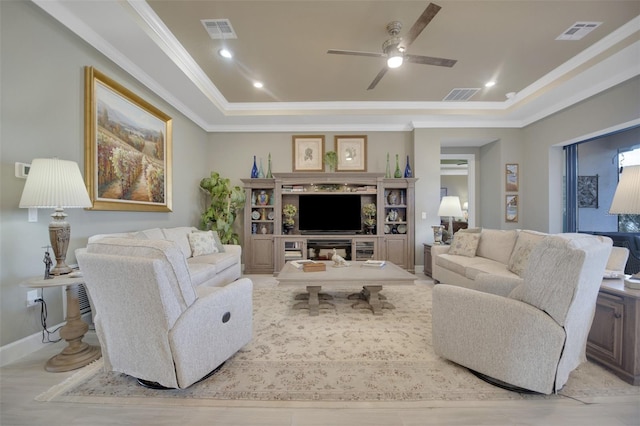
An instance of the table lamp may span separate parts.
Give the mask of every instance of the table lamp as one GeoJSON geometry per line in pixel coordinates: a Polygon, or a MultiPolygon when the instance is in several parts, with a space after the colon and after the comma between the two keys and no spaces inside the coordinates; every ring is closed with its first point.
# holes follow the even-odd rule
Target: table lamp
{"type": "Polygon", "coordinates": [[[459,196],[444,196],[441,201],[438,212],[438,216],[444,217],[449,216],[449,239],[453,238],[453,217],[460,217],[464,216],[461,208],[459,196]]]}
{"type": "MultiPolygon", "coordinates": [[[[609,212],[611,214],[640,214],[640,165],[624,167],[613,198],[609,212]]],[[[636,289],[640,289],[640,271],[625,281],[625,285],[630,288],[636,289]]]]}
{"type": "Polygon", "coordinates": [[[62,160],[55,158],[33,159],[19,205],[20,208],[55,208],[49,228],[50,242],[56,258],[56,266],[51,270],[51,274],[58,275],[70,273],[72,270],[65,262],[70,236],[70,226],[66,219],[64,208],[84,208],[92,206],[86,187],[78,166],[75,162],[62,160]]]}

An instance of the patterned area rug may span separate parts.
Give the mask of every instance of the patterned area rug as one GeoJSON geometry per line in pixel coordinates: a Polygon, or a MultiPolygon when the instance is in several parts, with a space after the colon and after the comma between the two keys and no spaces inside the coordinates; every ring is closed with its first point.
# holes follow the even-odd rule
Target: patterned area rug
{"type": "Polygon", "coordinates": [[[383,316],[373,316],[369,310],[353,310],[347,296],[356,289],[327,291],[334,296],[335,310],[322,310],[319,316],[309,317],[307,310],[293,310],[294,297],[300,290],[294,287],[280,286],[254,289],[254,337],[252,342],[227,361],[221,369],[211,377],[185,390],[158,391],[140,387],[133,378],[122,374],[102,371],[102,360],[97,361],[37,398],[41,401],[66,401],[96,403],[169,404],[215,406],[277,401],[295,403],[323,402],[337,404],[341,403],[402,402],[440,403],[444,401],[501,401],[531,399],[559,399],[566,397],[587,401],[610,396],[639,398],[640,388],[631,386],[594,364],[586,363],[572,373],[569,381],[558,395],[547,396],[518,394],[495,387],[480,380],[464,368],[436,356],[431,346],[431,285],[421,284],[385,288],[383,292],[396,309],[384,311],[383,316]]]}

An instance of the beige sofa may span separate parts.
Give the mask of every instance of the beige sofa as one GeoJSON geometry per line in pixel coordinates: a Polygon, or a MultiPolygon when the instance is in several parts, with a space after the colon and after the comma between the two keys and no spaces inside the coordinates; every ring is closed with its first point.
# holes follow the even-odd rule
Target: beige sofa
{"type": "Polygon", "coordinates": [[[194,227],[175,227],[173,228],[156,228],[131,232],[94,235],[90,237],[88,243],[91,244],[105,238],[129,238],[145,240],[166,240],[173,241],[179,248],[186,260],[192,284],[196,286],[222,286],[241,278],[241,246],[235,245],[221,244],[217,235],[214,231],[203,232],[194,227]]]}
{"type": "MultiPolygon", "coordinates": [[[[483,291],[503,296],[507,296],[516,287],[521,284],[532,250],[548,236],[548,234],[529,230],[511,230],[477,229],[462,230],[455,234],[452,245],[434,245],[431,250],[433,278],[437,282],[483,291]]],[[[629,253],[628,249],[620,247],[613,247],[604,274],[605,279],[622,276],[629,253]]],[[[568,236],[575,234],[557,234],[568,236]]]]}

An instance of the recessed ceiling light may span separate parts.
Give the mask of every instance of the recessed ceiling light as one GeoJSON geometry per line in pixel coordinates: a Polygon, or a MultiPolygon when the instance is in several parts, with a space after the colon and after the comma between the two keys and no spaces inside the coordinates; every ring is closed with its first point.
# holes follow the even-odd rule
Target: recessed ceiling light
{"type": "Polygon", "coordinates": [[[253,85],[254,87],[259,89],[264,87],[263,83],[258,81],[254,82],[253,85]]]}
{"type": "Polygon", "coordinates": [[[485,87],[488,88],[495,86],[496,82],[494,81],[490,81],[486,83],[485,82],[485,87]]]}
{"type": "Polygon", "coordinates": [[[220,57],[221,56],[225,58],[230,59],[233,57],[232,52],[224,48],[223,48],[219,50],[220,57]]]}

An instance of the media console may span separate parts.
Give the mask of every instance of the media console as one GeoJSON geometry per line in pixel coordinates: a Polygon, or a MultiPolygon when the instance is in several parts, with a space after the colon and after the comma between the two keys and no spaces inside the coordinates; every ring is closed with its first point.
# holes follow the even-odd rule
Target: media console
{"type": "Polygon", "coordinates": [[[410,272],[414,272],[414,191],[416,178],[385,178],[382,173],[298,173],[274,173],[274,179],[242,179],[246,196],[244,215],[243,255],[246,273],[278,273],[287,260],[306,259],[331,259],[334,247],[346,260],[364,260],[371,259],[388,260],[410,272]],[[376,225],[373,229],[365,227],[364,221],[367,217],[361,211],[366,204],[374,204],[376,225]],[[282,209],[288,205],[295,206],[294,226],[285,227],[282,209]],[[349,225],[332,233],[342,215],[349,215],[349,225]],[[304,229],[310,216],[313,220],[312,229],[320,228],[321,232],[316,233],[311,229],[304,229]],[[310,212],[309,206],[317,206],[310,212]],[[354,200],[359,200],[354,207],[354,200]]]}

